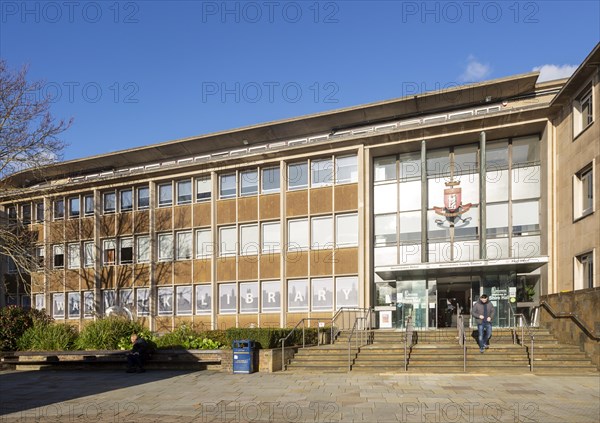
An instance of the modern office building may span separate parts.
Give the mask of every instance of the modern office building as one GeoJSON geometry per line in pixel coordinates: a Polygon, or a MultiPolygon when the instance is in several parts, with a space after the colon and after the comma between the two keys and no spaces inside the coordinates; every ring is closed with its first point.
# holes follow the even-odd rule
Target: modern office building
{"type": "Polygon", "coordinates": [[[593,267],[600,249],[599,189],[600,141],[600,44],[569,79],[539,83],[535,72],[444,90],[64,162],[46,168],[44,174],[22,171],[3,182],[26,190],[26,196],[0,198],[7,220],[37,234],[34,249],[40,266],[21,282],[9,260],[4,262],[5,303],[46,308],[54,318],[80,325],[117,307],[125,308],[157,331],[169,330],[183,323],[204,324],[211,327],[291,326],[304,317],[330,318],[341,307],[374,307],[379,328],[402,328],[409,315],[420,329],[456,324],[446,317],[448,302],[467,311],[482,292],[488,294],[497,307],[496,326],[510,326],[515,313],[525,311],[543,295],[600,286],[598,266],[593,267]]]}

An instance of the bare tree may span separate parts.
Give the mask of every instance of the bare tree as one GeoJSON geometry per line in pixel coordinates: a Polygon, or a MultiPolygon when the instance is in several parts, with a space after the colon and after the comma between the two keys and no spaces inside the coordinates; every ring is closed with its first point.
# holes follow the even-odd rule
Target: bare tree
{"type": "MultiPolygon", "coordinates": [[[[13,182],[10,176],[23,171],[31,172],[34,177],[29,180],[44,181],[44,170],[46,166],[61,159],[65,144],[58,136],[71,126],[72,119],[66,122],[64,120],[56,121],[50,114],[50,99],[40,96],[43,81],[27,82],[27,66],[17,71],[10,70],[5,61],[0,59],[0,201],[6,205],[8,201],[16,204],[30,194],[28,188],[13,182]]],[[[8,207],[2,213],[0,221],[0,254],[15,269],[17,282],[22,281],[38,265],[31,254],[36,236],[28,231],[17,218],[16,208],[8,207]]],[[[5,286],[0,284],[0,295],[5,286]]],[[[0,296],[0,305],[4,295],[0,296]]]]}

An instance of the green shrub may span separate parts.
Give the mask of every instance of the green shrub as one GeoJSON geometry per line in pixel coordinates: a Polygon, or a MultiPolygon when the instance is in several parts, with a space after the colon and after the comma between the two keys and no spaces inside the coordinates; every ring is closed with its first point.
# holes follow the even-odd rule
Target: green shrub
{"type": "Polygon", "coordinates": [[[33,326],[35,322],[44,323],[52,322],[52,318],[45,314],[43,310],[27,309],[15,306],[0,307],[0,350],[6,351],[15,350],[17,346],[18,339],[24,334],[27,329],[33,326]]]}
{"type": "Polygon", "coordinates": [[[17,343],[19,350],[42,351],[61,351],[73,349],[77,336],[77,331],[73,326],[63,323],[59,324],[53,323],[47,324],[39,323],[27,329],[17,343]]]}
{"type": "MultiPolygon", "coordinates": [[[[231,328],[226,330],[227,345],[231,346],[234,340],[249,339],[255,341],[257,348],[274,348],[281,347],[280,339],[285,337],[291,332],[292,328],[231,328]]],[[[302,328],[297,328],[286,341],[285,346],[302,345],[302,328]]],[[[305,344],[317,344],[317,328],[305,328],[305,344]]],[[[329,329],[320,329],[321,333],[329,329]]]]}
{"type": "Polygon", "coordinates": [[[106,349],[110,350],[119,349],[120,341],[124,338],[129,338],[132,333],[139,333],[143,331],[142,325],[137,322],[118,317],[111,316],[91,322],[83,328],[77,340],[76,345],[78,349],[91,350],[102,350],[106,349]]]}
{"type": "Polygon", "coordinates": [[[182,325],[170,333],[164,334],[156,339],[157,347],[163,349],[219,349],[226,341],[225,331],[207,331],[197,332],[188,326],[186,325],[182,325]]]}

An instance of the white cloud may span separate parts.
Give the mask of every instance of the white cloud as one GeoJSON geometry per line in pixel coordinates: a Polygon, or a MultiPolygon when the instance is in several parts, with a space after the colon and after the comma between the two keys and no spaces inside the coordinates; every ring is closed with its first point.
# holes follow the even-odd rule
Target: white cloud
{"type": "Polygon", "coordinates": [[[480,81],[486,78],[491,72],[491,68],[489,64],[485,64],[480,62],[472,55],[470,55],[467,60],[467,64],[464,71],[459,77],[460,82],[473,82],[480,81]]]}
{"type": "Polygon", "coordinates": [[[540,82],[553,80],[567,78],[571,76],[578,66],[574,65],[562,65],[562,66],[550,64],[545,64],[545,65],[533,68],[532,71],[539,71],[540,75],[537,82],[540,82]]]}

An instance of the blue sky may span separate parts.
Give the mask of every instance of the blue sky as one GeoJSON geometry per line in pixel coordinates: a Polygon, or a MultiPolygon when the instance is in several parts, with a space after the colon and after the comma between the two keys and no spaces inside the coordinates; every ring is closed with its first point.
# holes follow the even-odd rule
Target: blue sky
{"type": "Polygon", "coordinates": [[[421,91],[442,89],[460,84],[522,73],[541,67],[545,79],[569,75],[600,39],[600,6],[598,1],[508,1],[406,2],[381,1],[260,1],[252,2],[190,1],[4,1],[0,2],[0,55],[13,69],[28,63],[30,79],[44,79],[44,89],[32,94],[53,96],[52,113],[59,118],[74,117],[74,124],[62,137],[69,143],[63,158],[71,159],[291,117],[399,97],[421,91]]]}

